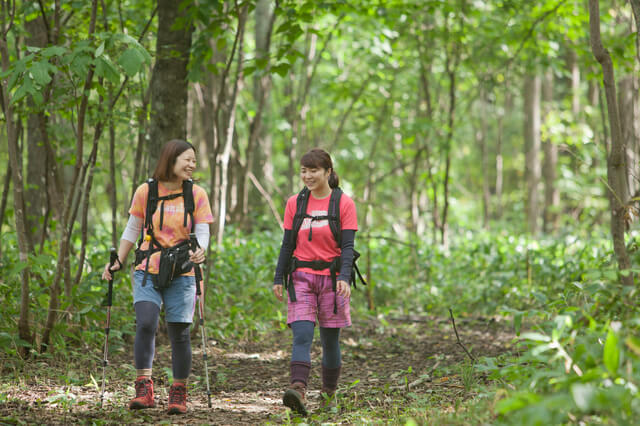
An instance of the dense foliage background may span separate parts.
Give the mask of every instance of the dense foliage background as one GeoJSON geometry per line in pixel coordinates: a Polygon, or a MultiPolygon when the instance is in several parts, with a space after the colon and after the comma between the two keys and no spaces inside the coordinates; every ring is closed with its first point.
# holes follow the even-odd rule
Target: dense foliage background
{"type": "MultiPolygon", "coordinates": [[[[126,222],[131,194],[152,170],[159,146],[172,137],[188,138],[198,148],[198,183],[208,191],[215,216],[207,268],[207,330],[217,341],[251,341],[283,326],[287,310],[272,297],[270,285],[282,235],[281,222],[286,199],[300,189],[297,160],[316,145],[330,151],[343,188],[358,206],[360,267],[370,285],[357,291],[352,303],[359,315],[384,321],[400,316],[448,318],[450,308],[457,316],[505,320],[515,336],[512,353],[478,358],[462,369],[475,393],[448,417],[449,421],[545,424],[578,422],[629,423],[640,414],[640,318],[636,303],[640,239],[636,222],[640,186],[640,61],[637,0],[454,1],[412,0],[307,1],[303,0],[168,1],[134,0],[100,1],[47,0],[0,2],[3,125],[0,129],[3,193],[0,208],[0,352],[4,373],[19,377],[30,361],[55,357],[99,355],[103,337],[105,284],[99,275],[126,222]],[[613,64],[613,82],[593,47],[595,23],[613,64]]],[[[112,328],[114,351],[128,351],[135,329],[128,276],[117,275],[112,328]]],[[[391,416],[395,421],[424,422],[425,399],[416,398],[391,416]]]]}

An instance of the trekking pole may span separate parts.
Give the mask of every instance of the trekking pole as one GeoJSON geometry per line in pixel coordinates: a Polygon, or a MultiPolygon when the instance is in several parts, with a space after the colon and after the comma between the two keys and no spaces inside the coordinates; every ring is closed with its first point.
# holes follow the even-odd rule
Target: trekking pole
{"type": "MultiPolygon", "coordinates": [[[[196,279],[196,295],[198,299],[200,321],[199,322],[201,327],[202,345],[205,374],[205,378],[207,390],[208,407],[212,408],[208,369],[206,340],[206,331],[204,321],[204,312],[203,297],[200,286],[202,279],[202,272],[199,264],[194,264],[194,267],[196,279]]],[[[194,233],[190,233],[190,241],[192,249],[200,248],[194,233]]]]}
{"type": "Polygon", "coordinates": [[[108,283],[107,304],[107,313],[105,331],[105,337],[103,359],[102,382],[100,401],[100,406],[102,409],[105,387],[105,372],[108,361],[108,341],[110,329],[110,322],[112,301],[113,285],[113,274],[116,272],[111,270],[117,259],[117,251],[113,246],[110,250],[110,254],[109,271],[111,272],[112,276],[108,283]]]}

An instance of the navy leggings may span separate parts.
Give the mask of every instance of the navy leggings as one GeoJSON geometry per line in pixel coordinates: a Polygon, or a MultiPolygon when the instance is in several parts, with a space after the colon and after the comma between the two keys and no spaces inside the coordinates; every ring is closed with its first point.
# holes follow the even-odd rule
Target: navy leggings
{"type": "MultiPolygon", "coordinates": [[[[135,303],[136,321],[136,333],[134,345],[134,361],[136,369],[148,369],[152,368],[153,361],[155,350],[155,338],[159,319],[160,309],[154,302],[143,301],[135,303]]],[[[190,337],[190,323],[181,323],[167,322],[168,332],[171,343],[172,353],[172,371],[174,379],[187,379],[191,371],[192,355],[190,337]]]]}
{"type": "MultiPolygon", "coordinates": [[[[313,339],[315,323],[308,321],[296,321],[290,324],[293,334],[293,344],[291,361],[311,362],[310,350],[313,339]]],[[[320,327],[320,335],[322,347],[322,365],[327,368],[338,368],[341,364],[341,354],[339,340],[340,328],[328,328],[320,327]]]]}

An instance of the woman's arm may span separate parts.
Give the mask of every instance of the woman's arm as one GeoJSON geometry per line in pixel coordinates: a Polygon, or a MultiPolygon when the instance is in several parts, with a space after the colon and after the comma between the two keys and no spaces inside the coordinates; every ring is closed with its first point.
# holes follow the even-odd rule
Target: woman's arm
{"type": "Polygon", "coordinates": [[[353,261],[354,255],[354,248],[355,230],[341,230],[341,267],[339,276],[338,280],[346,281],[348,283],[350,280],[353,261]]]}
{"type": "Polygon", "coordinates": [[[285,229],[283,239],[277,264],[274,279],[274,285],[280,285],[283,283],[283,279],[285,272],[285,270],[291,258],[292,254],[291,236],[293,231],[291,230],[285,229]]]}

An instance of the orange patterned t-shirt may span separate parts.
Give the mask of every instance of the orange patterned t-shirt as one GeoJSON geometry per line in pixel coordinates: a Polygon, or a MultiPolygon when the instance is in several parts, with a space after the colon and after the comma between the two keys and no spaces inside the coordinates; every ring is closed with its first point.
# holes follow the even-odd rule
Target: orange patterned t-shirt
{"type": "MultiPolygon", "coordinates": [[[[154,237],[163,247],[171,247],[188,239],[192,229],[190,215],[187,216],[187,227],[184,227],[184,202],[183,197],[178,197],[171,200],[165,200],[164,205],[163,226],[160,230],[160,221],[161,205],[163,201],[159,201],[156,210],[153,215],[154,237]]],[[[193,213],[195,223],[213,223],[213,218],[208,197],[204,189],[194,183],[193,188],[193,196],[195,208],[193,213]]],[[[145,183],[138,187],[134,195],[129,213],[144,220],[145,216],[149,185],[145,183]]],[[[159,268],[160,251],[151,255],[148,272],[157,275],[159,268]]],[[[158,181],[158,195],[161,197],[182,192],[181,188],[171,192],[158,181]]],[[[147,260],[145,259],[135,268],[139,270],[145,270],[147,260]]],[[[141,247],[142,251],[148,249],[150,242],[145,240],[141,247]]],[[[193,270],[183,275],[194,276],[193,270]]]]}

